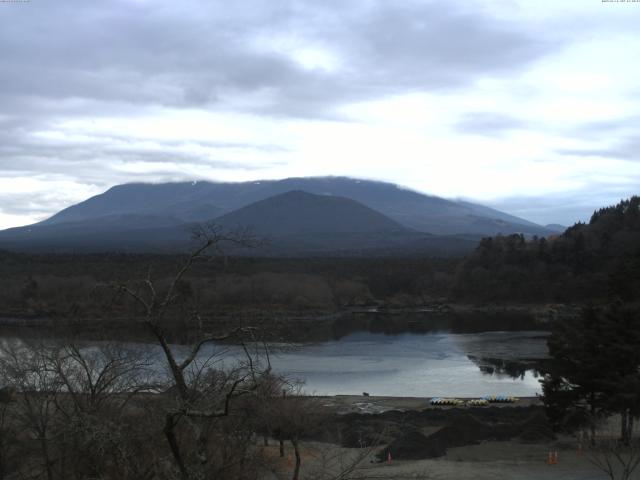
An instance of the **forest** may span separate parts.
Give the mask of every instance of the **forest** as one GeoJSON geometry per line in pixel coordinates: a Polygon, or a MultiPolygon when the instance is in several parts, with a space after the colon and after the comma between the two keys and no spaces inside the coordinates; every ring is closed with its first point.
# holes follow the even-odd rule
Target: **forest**
{"type": "MultiPolygon", "coordinates": [[[[438,302],[461,303],[583,303],[587,301],[606,301],[612,297],[633,301],[640,286],[640,232],[639,197],[632,198],[596,211],[588,223],[577,223],[558,236],[525,238],[522,234],[484,238],[474,252],[464,258],[402,257],[356,258],[290,258],[212,257],[199,260],[181,282],[180,288],[194,298],[203,310],[258,308],[310,311],[331,311],[350,306],[379,305],[410,307],[438,302]]],[[[93,314],[102,310],[106,298],[96,286],[149,275],[160,283],[167,281],[183,257],[175,255],[94,254],[88,255],[61,254],[57,255],[0,252],[0,300],[4,308],[3,316],[45,316],[61,318],[93,314]]]]}
{"type": "Polygon", "coordinates": [[[463,261],[457,269],[451,292],[454,298],[482,301],[563,302],[582,302],[617,297],[626,301],[635,301],[640,284],[640,198],[635,196],[618,204],[595,211],[589,222],[576,224],[557,237],[525,239],[522,235],[511,235],[485,238],[471,255],[463,261]]]}

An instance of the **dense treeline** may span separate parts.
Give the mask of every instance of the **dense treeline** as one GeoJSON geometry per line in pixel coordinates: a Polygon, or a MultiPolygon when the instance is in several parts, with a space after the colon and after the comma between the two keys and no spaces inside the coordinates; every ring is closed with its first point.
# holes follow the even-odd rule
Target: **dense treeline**
{"type": "MultiPolygon", "coordinates": [[[[182,291],[191,294],[201,308],[211,310],[223,307],[279,307],[299,309],[333,309],[348,305],[363,305],[379,302],[407,305],[424,303],[447,296],[457,265],[457,260],[432,258],[258,258],[200,259],[181,283],[182,291]]],[[[168,281],[184,257],[178,256],[111,254],[77,255],[34,255],[0,252],[0,303],[4,314],[14,312],[65,316],[71,314],[90,313],[109,299],[96,286],[149,275],[158,282],[168,281]]]]}
{"type": "Polygon", "coordinates": [[[548,418],[557,429],[577,433],[578,449],[588,446],[589,460],[611,479],[631,480],[640,464],[640,441],[634,431],[634,425],[640,415],[640,312],[637,306],[613,298],[605,305],[585,307],[581,316],[554,323],[552,332],[547,341],[550,357],[541,368],[543,394],[542,398],[548,418]],[[618,433],[612,423],[616,418],[620,421],[618,433]]]}
{"type": "MultiPolygon", "coordinates": [[[[417,257],[339,258],[219,258],[199,261],[181,285],[185,292],[190,292],[203,309],[217,309],[221,307],[275,307],[328,310],[350,305],[365,305],[375,303],[409,306],[445,299],[470,302],[579,302],[616,296],[624,300],[632,300],[640,285],[640,218],[638,196],[594,213],[588,224],[578,223],[557,237],[527,239],[521,235],[498,236],[483,239],[475,251],[467,259],[417,257]]],[[[101,301],[96,293],[96,285],[150,275],[158,282],[168,279],[183,257],[170,255],[101,254],[79,255],[67,254],[35,255],[0,252],[0,301],[4,312],[39,313],[62,316],[83,310],[88,314],[101,301]]]]}
{"type": "MultiPolygon", "coordinates": [[[[640,312],[637,295],[640,284],[640,197],[633,197],[614,206],[595,211],[588,224],[577,223],[558,238],[526,240],[518,235],[485,239],[473,255],[460,266],[455,288],[460,293],[469,297],[518,300],[541,300],[580,301],[586,305],[581,315],[555,322],[548,343],[550,358],[541,366],[543,400],[549,418],[557,428],[573,430],[577,427],[588,428],[590,444],[604,455],[605,461],[596,464],[612,478],[629,478],[640,462],[638,444],[633,435],[634,423],[640,414],[640,312]],[[613,415],[620,416],[620,441],[598,440],[597,429],[613,415]],[[612,470],[611,458],[620,464],[612,470]],[[622,477],[617,477],[616,469],[622,470],[622,477]]],[[[610,432],[605,434],[606,440],[611,438],[610,432]]]]}
{"type": "Polygon", "coordinates": [[[581,316],[556,323],[548,342],[550,358],[543,367],[543,399],[550,419],[557,427],[564,428],[582,424],[592,427],[591,441],[595,443],[595,429],[598,421],[612,414],[619,414],[621,421],[621,440],[628,445],[632,437],[634,419],[640,415],[640,319],[637,309],[619,302],[613,302],[605,307],[586,307],[581,316]]]}
{"type": "Polygon", "coordinates": [[[508,301],[579,301],[609,298],[614,295],[624,300],[633,300],[640,285],[640,197],[632,197],[613,206],[596,210],[588,224],[579,223],[568,229],[559,237],[525,239],[522,235],[499,236],[483,239],[474,253],[463,262],[457,273],[453,292],[457,297],[481,300],[508,301]]]}

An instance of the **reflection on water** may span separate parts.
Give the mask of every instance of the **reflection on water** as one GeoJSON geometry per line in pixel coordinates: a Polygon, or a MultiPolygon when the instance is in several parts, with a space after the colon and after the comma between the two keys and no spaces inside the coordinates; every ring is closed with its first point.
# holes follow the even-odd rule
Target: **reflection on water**
{"type": "Polygon", "coordinates": [[[537,377],[536,365],[536,361],[517,361],[494,358],[478,358],[468,354],[468,358],[475,363],[483,374],[492,375],[505,376],[514,379],[523,379],[527,372],[532,371],[533,375],[537,377]]]}
{"type": "MultiPolygon", "coordinates": [[[[365,332],[354,333],[337,340],[294,346],[270,345],[272,366],[275,372],[304,382],[304,390],[309,394],[326,395],[367,393],[383,396],[452,396],[469,397],[491,395],[535,396],[541,390],[534,371],[535,361],[546,357],[545,332],[521,331],[517,332],[492,332],[457,334],[440,332],[423,334],[409,333],[394,335],[365,332]]],[[[216,367],[229,366],[244,359],[244,351],[239,345],[209,345],[202,349],[200,356],[203,361],[216,354],[216,367]]],[[[147,343],[131,342],[118,342],[130,348],[141,350],[151,359],[158,372],[165,370],[164,358],[159,346],[147,343]]],[[[189,348],[183,345],[173,345],[179,361],[188,354],[189,348]]],[[[83,342],[82,348],[90,348],[100,342],[83,342]]],[[[4,337],[3,342],[20,340],[4,337]]]]}
{"type": "Polygon", "coordinates": [[[531,366],[531,361],[546,357],[545,335],[540,332],[487,332],[479,334],[457,334],[443,333],[390,335],[366,333],[352,334],[340,340],[303,346],[295,351],[283,352],[273,360],[274,370],[305,381],[305,390],[310,393],[323,394],[359,394],[365,391],[373,395],[406,396],[479,396],[493,394],[532,396],[540,392],[540,386],[531,366]],[[504,366],[500,369],[484,359],[501,355],[504,366]],[[523,370],[514,371],[510,368],[518,362],[523,370]],[[523,367],[526,362],[530,367],[523,367]]]}

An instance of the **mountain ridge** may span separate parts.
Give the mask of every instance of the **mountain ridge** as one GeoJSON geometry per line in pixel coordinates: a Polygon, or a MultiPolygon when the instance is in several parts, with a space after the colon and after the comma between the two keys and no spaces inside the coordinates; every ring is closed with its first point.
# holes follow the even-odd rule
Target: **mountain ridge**
{"type": "MultiPolygon", "coordinates": [[[[488,235],[518,233],[545,235],[553,233],[542,226],[500,211],[466,201],[456,201],[425,194],[391,183],[345,177],[299,177],[279,180],[240,182],[217,182],[199,181],[155,184],[137,183],[117,185],[103,193],[64,209],[41,223],[59,223],[73,219],[82,219],[117,213],[158,213],[175,212],[179,204],[183,210],[194,212],[206,205],[217,208],[220,216],[254,202],[288,191],[301,190],[315,194],[347,197],[377,211],[410,228],[431,234],[473,234],[488,235]]],[[[212,218],[201,213],[187,218],[191,221],[203,221],[212,218]]]]}
{"type": "Polygon", "coordinates": [[[404,254],[443,252],[447,255],[469,252],[482,237],[489,235],[519,233],[544,236],[552,232],[536,224],[484,206],[426,195],[388,183],[338,177],[311,177],[280,180],[232,183],[191,182],[155,184],[127,184],[115,186],[105,192],[62,210],[48,219],[37,224],[0,231],[0,248],[71,251],[175,251],[188,249],[188,233],[197,224],[215,223],[226,229],[252,227],[256,235],[270,240],[270,246],[261,248],[258,254],[277,255],[327,254],[339,252],[356,255],[377,252],[404,254]]]}
{"type": "Polygon", "coordinates": [[[316,195],[300,190],[292,190],[248,205],[216,218],[212,221],[222,226],[233,227],[253,227],[257,232],[277,236],[305,233],[339,233],[393,231],[409,231],[406,227],[374,210],[346,197],[316,195]],[[321,216],[327,213],[334,214],[331,218],[321,216]]]}

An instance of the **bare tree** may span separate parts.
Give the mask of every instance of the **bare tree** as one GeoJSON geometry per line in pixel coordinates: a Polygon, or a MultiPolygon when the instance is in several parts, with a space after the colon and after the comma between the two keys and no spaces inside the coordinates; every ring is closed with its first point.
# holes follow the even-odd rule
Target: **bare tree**
{"type": "Polygon", "coordinates": [[[124,409],[133,394],[143,388],[136,378],[143,374],[146,362],[136,353],[116,344],[87,348],[68,341],[52,340],[36,342],[16,341],[4,341],[0,354],[0,376],[3,383],[15,391],[15,402],[8,407],[11,413],[6,428],[17,433],[11,440],[14,445],[21,446],[23,455],[20,467],[21,474],[36,478],[100,478],[110,472],[113,478],[146,478],[140,473],[146,468],[137,454],[141,450],[133,447],[138,435],[145,434],[145,430],[130,427],[141,424],[141,419],[132,420],[124,409]]]}
{"type": "MultiPolygon", "coordinates": [[[[596,433],[590,436],[590,442],[586,455],[589,461],[612,480],[629,480],[640,465],[640,439],[631,436],[627,437],[617,438],[617,432],[612,422],[616,417],[611,417],[592,422],[590,428],[596,433]]],[[[584,432],[579,432],[578,439],[580,443],[588,436],[584,432]]]]}
{"type": "Polygon", "coordinates": [[[61,342],[59,347],[49,349],[47,365],[63,384],[65,392],[75,410],[86,413],[96,412],[106,407],[123,409],[134,394],[150,387],[149,375],[152,361],[139,349],[130,348],[118,342],[104,342],[96,346],[83,348],[73,341],[61,342]]]}
{"type": "Polygon", "coordinates": [[[52,451],[52,443],[55,439],[56,415],[56,399],[62,388],[61,380],[50,373],[45,352],[47,347],[42,344],[30,345],[23,342],[8,341],[4,343],[0,357],[0,375],[5,386],[10,386],[16,391],[17,403],[14,413],[14,418],[17,426],[29,434],[34,439],[39,451],[39,465],[34,464],[30,466],[33,473],[43,472],[48,480],[53,480],[55,476],[55,457],[52,451]]]}
{"type": "Polygon", "coordinates": [[[158,342],[167,365],[174,404],[166,409],[163,431],[181,479],[187,480],[216,468],[211,460],[214,456],[208,448],[208,440],[212,437],[213,421],[230,416],[232,402],[240,397],[257,391],[261,383],[268,378],[271,370],[269,363],[259,361],[260,353],[247,348],[248,343],[255,345],[255,330],[249,327],[237,327],[230,331],[216,334],[205,331],[203,319],[195,306],[190,309],[191,328],[197,337],[186,353],[181,355],[170,343],[167,325],[181,300],[180,285],[185,276],[197,261],[211,258],[211,254],[222,256],[224,246],[254,246],[258,241],[245,230],[237,231],[227,234],[217,227],[197,227],[194,237],[199,244],[188,257],[164,290],[160,289],[149,275],[141,281],[114,285],[116,291],[132,299],[142,308],[143,316],[142,321],[158,342]],[[244,345],[245,361],[237,361],[231,369],[217,368],[219,354],[204,351],[207,345],[233,340],[244,345]],[[196,458],[190,461],[181,443],[191,444],[196,458]],[[182,433],[182,439],[178,432],[178,428],[182,433]]]}
{"type": "Polygon", "coordinates": [[[142,280],[110,285],[117,293],[117,299],[127,298],[127,307],[135,305],[137,317],[155,339],[153,347],[131,348],[116,342],[86,343],[68,339],[36,342],[5,341],[0,351],[0,382],[8,387],[6,398],[11,399],[10,391],[15,390],[15,403],[0,403],[0,478],[48,479],[198,480],[208,478],[226,480],[263,478],[270,465],[269,452],[256,445],[256,434],[278,437],[284,455],[285,442],[290,443],[296,460],[291,477],[296,480],[301,477],[304,459],[305,477],[321,480],[340,480],[377,477],[362,466],[371,451],[363,449],[355,455],[344,456],[328,448],[309,448],[323,422],[321,406],[313,399],[303,395],[299,387],[272,373],[269,348],[255,328],[239,325],[223,331],[207,331],[205,322],[195,305],[191,305],[183,281],[195,264],[221,254],[224,245],[251,245],[254,239],[244,233],[223,234],[221,230],[200,228],[197,233],[198,246],[185,260],[170,281],[164,284],[153,279],[150,272],[142,280]],[[187,345],[174,345],[171,337],[176,318],[186,321],[193,337],[187,345]],[[21,464],[17,469],[8,460],[11,446],[20,448],[21,464]],[[157,370],[157,352],[166,368],[164,376],[157,370]]]}
{"type": "Polygon", "coordinates": [[[13,411],[12,407],[15,402],[15,391],[10,387],[4,387],[0,393],[0,480],[4,480],[11,471],[15,469],[16,459],[16,448],[17,430],[14,422],[12,422],[13,415],[13,411]]]}
{"type": "Polygon", "coordinates": [[[640,464],[640,442],[636,439],[632,439],[626,442],[610,438],[599,441],[597,446],[591,448],[588,453],[588,457],[591,463],[603,472],[612,480],[629,480],[640,464]]]}

